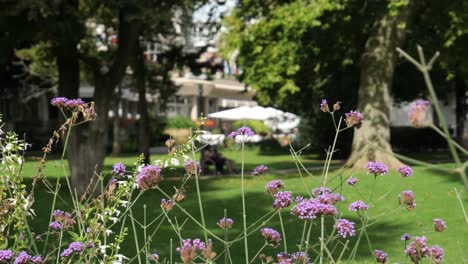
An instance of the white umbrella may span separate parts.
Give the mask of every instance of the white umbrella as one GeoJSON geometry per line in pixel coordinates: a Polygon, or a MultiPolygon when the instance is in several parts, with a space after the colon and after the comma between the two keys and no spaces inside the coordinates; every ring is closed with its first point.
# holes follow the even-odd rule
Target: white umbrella
{"type": "Polygon", "coordinates": [[[235,108],[226,110],[208,114],[208,118],[213,118],[229,120],[266,120],[273,117],[271,111],[269,111],[265,108],[260,106],[249,107],[245,106],[235,108]]]}

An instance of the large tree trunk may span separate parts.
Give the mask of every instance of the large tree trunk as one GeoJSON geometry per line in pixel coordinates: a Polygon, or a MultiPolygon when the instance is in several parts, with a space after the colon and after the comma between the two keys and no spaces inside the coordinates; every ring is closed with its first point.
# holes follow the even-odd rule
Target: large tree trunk
{"type": "Polygon", "coordinates": [[[462,76],[457,74],[455,79],[456,99],[456,126],[457,142],[461,145],[468,149],[468,128],[466,125],[466,95],[467,87],[465,81],[462,76]]]}
{"type": "Polygon", "coordinates": [[[390,154],[393,152],[390,144],[390,114],[392,103],[390,93],[397,57],[396,47],[402,46],[416,9],[415,1],[411,0],[407,6],[403,7],[399,10],[397,15],[391,15],[388,10],[382,15],[378,17],[374,24],[373,29],[365,45],[365,50],[361,57],[360,65],[361,69],[360,80],[360,85],[358,93],[358,108],[364,116],[365,120],[361,128],[355,130],[353,139],[351,155],[346,164],[357,168],[361,168],[369,161],[377,160],[391,167],[401,166],[401,162],[390,154]],[[405,25],[404,29],[399,28],[400,25],[405,25]]]}
{"type": "Polygon", "coordinates": [[[93,183],[95,179],[94,172],[99,173],[102,169],[105,156],[109,129],[109,121],[108,114],[110,107],[114,89],[124,76],[125,70],[130,61],[131,56],[134,54],[135,45],[138,41],[140,26],[139,15],[132,13],[124,13],[131,9],[122,8],[119,18],[119,45],[113,63],[108,71],[103,71],[102,69],[106,62],[98,62],[86,59],[86,62],[91,61],[90,65],[94,70],[94,84],[95,88],[94,95],[95,108],[97,115],[96,120],[85,125],[78,127],[77,136],[71,143],[72,150],[69,156],[69,160],[72,178],[72,184],[79,195],[84,194],[88,186],[93,187],[93,183]]]}
{"type": "Polygon", "coordinates": [[[139,152],[144,154],[144,163],[149,165],[150,161],[150,134],[149,132],[150,128],[149,124],[150,120],[149,121],[148,105],[146,99],[146,75],[145,62],[142,50],[138,47],[138,53],[136,57],[135,68],[135,78],[136,86],[138,91],[139,99],[138,109],[140,116],[139,122],[138,124],[139,152]]]}

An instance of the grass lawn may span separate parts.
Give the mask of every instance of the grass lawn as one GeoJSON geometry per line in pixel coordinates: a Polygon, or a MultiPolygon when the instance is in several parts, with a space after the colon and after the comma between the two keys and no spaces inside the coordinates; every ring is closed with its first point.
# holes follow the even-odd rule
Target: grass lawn
{"type": "MultiPolygon", "coordinates": [[[[463,214],[452,188],[464,189],[457,176],[416,166],[414,176],[403,179],[395,172],[377,178],[374,198],[384,197],[373,202],[368,201],[374,177],[362,171],[354,171],[352,175],[360,181],[355,185],[358,192],[351,186],[339,184],[341,177],[348,177],[349,173],[333,170],[329,176],[334,179],[328,185],[344,196],[346,200],[336,205],[342,217],[350,219],[360,226],[357,214],[346,209],[351,202],[361,199],[372,205],[368,212],[370,217],[378,221],[370,227],[369,233],[372,249],[381,249],[389,254],[389,263],[410,263],[404,254],[404,242],[400,240],[401,235],[408,232],[412,237],[425,235],[430,246],[437,244],[445,250],[445,263],[464,263],[468,261],[468,226],[464,221],[463,214]],[[413,211],[398,208],[398,194],[404,190],[412,190],[415,194],[417,206],[413,211]],[[433,232],[433,218],[441,218],[447,222],[448,229],[441,233],[433,232]]],[[[272,169],[272,174],[255,177],[247,176],[246,184],[247,218],[248,224],[271,211],[272,198],[264,192],[265,186],[269,181],[279,178],[285,182],[287,190],[292,191],[294,195],[304,195],[319,184],[316,176],[299,177],[298,173],[275,175],[274,170],[296,167],[288,155],[257,155],[257,149],[246,149],[246,174],[250,175],[250,170],[261,163],[272,169]]],[[[206,224],[216,235],[223,236],[222,231],[216,226],[216,222],[223,217],[223,210],[227,209],[229,217],[234,220],[234,225],[230,232],[230,238],[237,236],[242,230],[242,209],[239,176],[228,176],[200,181],[206,224]]],[[[145,193],[134,208],[134,216],[143,223],[143,205],[148,205],[147,214],[148,223],[161,213],[159,205],[162,195],[156,190],[150,190],[145,193]]],[[[163,258],[169,257],[169,239],[174,239],[173,258],[178,260],[178,255],[174,248],[178,246],[178,239],[166,221],[151,243],[151,247],[163,258]]],[[[288,252],[296,251],[302,234],[303,222],[290,214],[287,208],[282,214],[286,229],[288,252]]],[[[44,188],[40,186],[36,198],[36,212],[41,212],[33,226],[35,230],[46,230],[48,223],[48,214],[43,212],[50,212],[51,195],[45,192],[44,188]]],[[[182,233],[184,238],[203,238],[202,230],[176,208],[168,214],[179,223],[184,223],[182,233]]],[[[179,204],[200,220],[194,181],[189,181],[187,187],[187,199],[179,204]]],[[[364,237],[353,263],[373,263],[373,257],[364,237]]],[[[249,256],[253,256],[264,243],[259,231],[249,237],[249,256]]],[[[234,263],[244,263],[244,245],[239,241],[230,248],[234,263]]],[[[130,232],[122,249],[123,255],[132,256],[135,251],[131,226],[130,232]]],[[[119,158],[108,158],[105,163],[108,168],[117,161],[130,165],[136,160],[134,156],[119,158]]],[[[25,165],[25,177],[34,175],[34,167],[38,162],[30,158],[25,165]]],[[[46,173],[49,177],[56,177],[61,175],[56,168],[53,161],[49,161],[46,173]]],[[[311,237],[312,245],[318,241],[320,229],[319,220],[315,220],[317,224],[313,229],[311,237]]],[[[175,181],[161,182],[161,188],[172,195],[175,181]]],[[[235,160],[236,164],[240,164],[239,152],[223,150],[224,155],[235,160]]],[[[277,252],[284,251],[284,244],[277,248],[266,248],[264,254],[276,256],[277,252]]],[[[304,162],[306,166],[315,166],[319,162],[312,156],[306,156],[304,162]]],[[[265,225],[280,230],[279,218],[275,217],[265,225]]],[[[214,241],[216,251],[220,253],[223,249],[219,242],[214,241]]],[[[141,245],[143,241],[141,229],[137,234],[141,245]]],[[[468,208],[468,199],[465,193],[464,205],[468,208]]],[[[310,252],[313,259],[318,255],[314,252],[310,252]]],[[[66,197],[67,191],[62,189],[62,194],[66,197]]],[[[65,208],[64,204],[59,204],[58,208],[65,208]]],[[[356,237],[349,242],[353,245],[356,237]]],[[[331,223],[326,226],[331,231],[331,223]]]]}

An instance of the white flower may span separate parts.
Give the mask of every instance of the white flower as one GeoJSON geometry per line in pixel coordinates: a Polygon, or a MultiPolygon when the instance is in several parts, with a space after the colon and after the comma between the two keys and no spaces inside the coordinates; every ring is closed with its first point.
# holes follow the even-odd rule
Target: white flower
{"type": "Polygon", "coordinates": [[[164,163],[163,167],[165,168],[169,166],[169,163],[166,161],[164,161],[164,163]]]}
{"type": "Polygon", "coordinates": [[[114,223],[118,222],[120,220],[116,217],[110,217],[109,220],[110,220],[114,223]]]}
{"type": "Polygon", "coordinates": [[[118,201],[121,203],[123,207],[127,207],[129,203],[130,202],[123,200],[118,201]]]}
{"type": "Polygon", "coordinates": [[[181,156],[184,158],[184,161],[190,160],[192,159],[188,156],[184,154],[184,155],[181,156]]]}
{"type": "Polygon", "coordinates": [[[108,229],[106,229],[106,233],[108,236],[112,234],[114,232],[112,230],[108,229]]]}
{"type": "Polygon", "coordinates": [[[101,254],[105,254],[106,253],[106,249],[109,247],[106,245],[103,245],[99,246],[101,254]]]}
{"type": "Polygon", "coordinates": [[[171,158],[170,161],[170,163],[174,166],[179,166],[180,164],[179,160],[175,158],[171,158]]]}
{"type": "Polygon", "coordinates": [[[124,260],[128,260],[129,258],[121,254],[116,254],[115,257],[116,259],[112,262],[115,263],[123,263],[124,260]]]}
{"type": "Polygon", "coordinates": [[[137,167],[137,171],[140,172],[141,170],[145,165],[141,164],[143,165],[140,165],[137,167]]]}
{"type": "Polygon", "coordinates": [[[162,162],[162,160],[155,160],[153,163],[154,165],[161,166],[162,162]]]}
{"type": "Polygon", "coordinates": [[[114,212],[116,215],[117,216],[119,216],[121,212],[120,210],[115,209],[114,212]]]}

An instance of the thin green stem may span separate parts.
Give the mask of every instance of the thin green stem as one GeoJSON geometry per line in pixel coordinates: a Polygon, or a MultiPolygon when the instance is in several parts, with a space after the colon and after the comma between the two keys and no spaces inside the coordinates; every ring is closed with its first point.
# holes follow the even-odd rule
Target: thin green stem
{"type": "MultiPolygon", "coordinates": [[[[140,250],[138,239],[137,231],[136,229],[135,222],[133,221],[131,221],[133,231],[134,239],[136,250],[138,252],[137,256],[138,262],[140,264],[142,263],[141,259],[140,250]]],[[[132,219],[133,217],[133,211],[134,210],[130,209],[129,215],[132,219]]]]}
{"type": "Polygon", "coordinates": [[[268,244],[269,243],[264,243],[264,244],[257,252],[254,256],[249,263],[253,263],[254,261],[257,257],[268,244]]]}
{"type": "MultiPolygon", "coordinates": [[[[199,174],[197,169],[195,168],[195,179],[196,189],[198,201],[199,208],[200,212],[201,222],[203,226],[206,226],[205,221],[203,207],[201,196],[201,194],[199,184],[199,174]]],[[[192,141],[192,150],[193,160],[196,168],[195,156],[194,144],[192,141]]],[[[208,243],[208,235],[205,228],[204,230],[203,228],[205,240],[205,243],[208,243]]]]}
{"type": "Polygon", "coordinates": [[[369,197],[369,202],[372,202],[372,200],[374,192],[377,179],[377,177],[378,176],[374,175],[374,180],[372,184],[370,198],[369,197]]]}
{"type": "Polygon", "coordinates": [[[454,190],[456,194],[457,199],[460,204],[464,217],[466,223],[468,226],[468,217],[464,207],[461,195],[461,192],[458,192],[458,191],[455,187],[454,190]]]}
{"type": "Polygon", "coordinates": [[[57,250],[57,256],[56,263],[60,263],[60,250],[62,243],[63,234],[63,230],[60,231],[59,244],[57,250]]]}
{"type": "Polygon", "coordinates": [[[321,217],[321,229],[320,246],[320,264],[324,263],[323,262],[323,253],[325,244],[324,239],[324,230],[325,228],[324,221],[325,223],[323,214],[321,217]]]}
{"type": "Polygon", "coordinates": [[[430,127],[434,130],[440,135],[446,139],[448,141],[450,140],[458,150],[462,152],[464,155],[468,155],[468,151],[451,138],[452,137],[447,138],[443,131],[441,131],[438,127],[433,124],[431,124],[430,127]]]}
{"type": "Polygon", "coordinates": [[[245,259],[246,263],[249,263],[248,248],[247,226],[247,220],[245,201],[244,180],[244,169],[245,155],[244,151],[245,143],[243,139],[242,143],[241,162],[241,193],[242,199],[243,219],[243,225],[244,241],[245,259]]]}
{"type": "Polygon", "coordinates": [[[303,262],[302,264],[306,264],[306,259],[307,259],[306,257],[308,253],[310,245],[309,247],[309,244],[310,236],[313,224],[311,223],[307,232],[307,234],[305,244],[306,244],[305,253],[304,255],[303,262]]]}
{"type": "MultiPolygon", "coordinates": [[[[54,191],[54,195],[52,203],[50,215],[49,219],[49,223],[51,223],[53,218],[53,213],[55,209],[56,199],[57,201],[57,195],[60,187],[59,178],[58,176],[56,182],[56,187],[54,191]]],[[[49,237],[49,233],[48,231],[46,237],[45,241],[42,255],[45,255],[48,243],[49,237]]]]}
{"type": "Polygon", "coordinates": [[[287,246],[287,241],[286,234],[283,221],[281,213],[281,211],[279,211],[278,214],[280,222],[281,229],[283,237],[284,250],[287,254],[288,251],[287,246]]]}
{"type": "MultiPolygon", "coordinates": [[[[223,239],[213,233],[209,230],[197,220],[181,206],[180,207],[179,203],[175,203],[176,207],[178,208],[186,215],[196,224],[203,229],[211,236],[217,240],[221,242],[223,242],[223,239]]],[[[166,198],[171,199],[171,197],[158,186],[156,186],[156,189],[162,193],[166,198]]]]}
{"type": "MultiPolygon", "coordinates": [[[[224,228],[224,245],[225,251],[224,249],[225,260],[225,264],[227,264],[229,263],[230,255],[228,241],[228,228],[224,228]]],[[[224,209],[224,219],[227,219],[227,209],[224,209]]]]}

